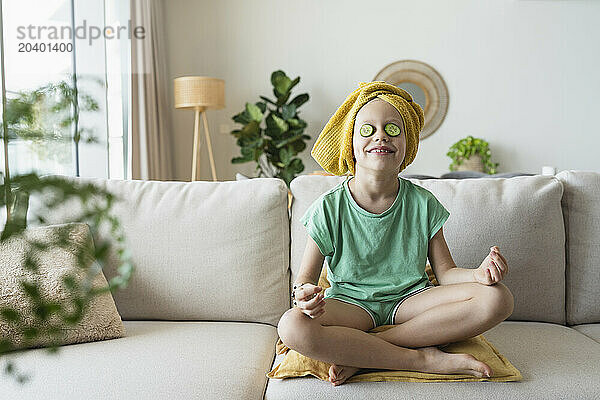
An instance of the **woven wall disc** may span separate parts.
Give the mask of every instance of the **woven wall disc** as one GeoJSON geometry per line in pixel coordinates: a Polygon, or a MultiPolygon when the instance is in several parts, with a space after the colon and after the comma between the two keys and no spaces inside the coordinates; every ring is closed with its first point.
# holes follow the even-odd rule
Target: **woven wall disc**
{"type": "Polygon", "coordinates": [[[421,106],[424,111],[424,117],[425,121],[423,129],[420,134],[420,139],[424,139],[436,131],[443,121],[446,115],[448,107],[449,99],[447,87],[441,75],[431,66],[422,62],[415,60],[401,60],[388,65],[378,72],[372,81],[381,80],[399,87],[410,93],[415,101],[421,106]]]}

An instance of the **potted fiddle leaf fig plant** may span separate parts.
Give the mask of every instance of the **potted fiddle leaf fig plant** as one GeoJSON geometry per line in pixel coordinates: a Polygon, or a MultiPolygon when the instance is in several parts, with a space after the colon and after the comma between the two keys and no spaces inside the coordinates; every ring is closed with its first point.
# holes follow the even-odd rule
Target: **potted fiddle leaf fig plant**
{"type": "Polygon", "coordinates": [[[231,131],[232,135],[236,137],[242,156],[232,158],[231,163],[257,162],[256,171],[260,172],[258,177],[278,177],[285,181],[287,187],[295,176],[305,169],[301,159],[295,156],[306,148],[306,141],[311,137],[303,133],[308,124],[299,117],[299,108],[310,99],[307,93],[299,94],[289,101],[292,89],[300,82],[300,76],[292,80],[282,71],[278,70],[272,73],[271,78],[276,101],[263,96],[259,96],[263,101],[252,103],[247,102],[243,111],[232,117],[234,121],[243,125],[241,129],[231,131]]]}
{"type": "Polygon", "coordinates": [[[446,155],[453,160],[449,167],[450,171],[466,171],[464,170],[483,172],[489,174],[495,174],[499,163],[493,163],[491,160],[491,152],[489,148],[489,143],[483,139],[474,137],[470,135],[453,144],[450,148],[446,155]]]}

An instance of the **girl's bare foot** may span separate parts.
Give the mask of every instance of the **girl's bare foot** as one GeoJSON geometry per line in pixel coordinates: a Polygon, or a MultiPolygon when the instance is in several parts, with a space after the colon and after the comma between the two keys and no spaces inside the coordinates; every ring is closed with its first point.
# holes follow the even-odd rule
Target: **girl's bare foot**
{"type": "Polygon", "coordinates": [[[478,377],[490,377],[492,373],[491,368],[486,364],[478,360],[473,356],[469,354],[457,354],[447,353],[440,350],[436,346],[419,348],[425,356],[426,366],[423,372],[429,372],[447,374],[466,374],[478,377]]]}
{"type": "MultiPolygon", "coordinates": [[[[491,368],[486,364],[478,360],[473,356],[469,354],[459,354],[447,353],[440,350],[435,346],[418,348],[425,355],[426,365],[422,372],[428,372],[444,374],[463,374],[472,375],[478,377],[490,377],[492,373],[491,368]]],[[[335,386],[341,385],[348,379],[361,369],[356,367],[331,364],[329,371],[329,381],[335,386]]]]}
{"type": "Polygon", "coordinates": [[[340,365],[332,364],[329,370],[329,381],[334,385],[332,386],[337,386],[342,384],[349,378],[355,374],[360,368],[349,366],[344,366],[340,365]]]}

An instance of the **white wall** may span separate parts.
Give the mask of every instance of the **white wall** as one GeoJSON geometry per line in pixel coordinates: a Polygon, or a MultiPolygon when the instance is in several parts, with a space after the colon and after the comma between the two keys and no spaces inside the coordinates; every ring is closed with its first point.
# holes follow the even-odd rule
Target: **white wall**
{"type": "MultiPolygon", "coordinates": [[[[233,180],[237,171],[254,176],[255,163],[231,164],[229,159],[241,155],[230,130],[240,127],[230,118],[243,109],[245,102],[255,102],[263,95],[273,98],[270,77],[272,71],[282,68],[291,78],[302,77],[291,95],[307,92],[312,99],[300,109],[309,126],[305,132],[313,138],[302,155],[306,173],[321,169],[310,155],[310,150],[321,130],[338,107],[360,81],[371,81],[382,67],[397,60],[414,59],[430,64],[442,75],[448,87],[450,100],[447,117],[437,131],[422,141],[415,161],[405,170],[407,174],[427,174],[437,176],[448,171],[450,159],[445,155],[450,145],[469,134],[489,140],[493,161],[501,163],[498,172],[540,173],[542,165],[556,166],[558,170],[571,169],[599,171],[600,132],[598,121],[600,94],[600,1],[472,0],[371,1],[345,0],[311,0],[293,1],[273,0],[233,1],[170,0],[166,4],[168,69],[177,179],[188,180],[191,174],[193,111],[173,109],[172,78],[185,75],[202,75],[223,78],[226,83],[226,109],[209,111],[208,118],[219,180],[233,180]]],[[[202,143],[200,180],[212,180],[206,144],[202,143]]]]}

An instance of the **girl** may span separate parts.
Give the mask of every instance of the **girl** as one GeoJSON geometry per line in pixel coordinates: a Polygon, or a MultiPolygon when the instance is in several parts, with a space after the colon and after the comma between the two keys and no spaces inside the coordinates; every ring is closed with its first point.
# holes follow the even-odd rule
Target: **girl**
{"type": "Polygon", "coordinates": [[[405,370],[450,374],[454,373],[490,377],[492,372],[489,366],[470,355],[445,353],[436,347],[476,336],[490,329],[512,314],[514,297],[500,281],[509,273],[506,260],[495,245],[477,269],[456,268],[443,235],[443,225],[450,214],[431,192],[398,176],[415,158],[424,118],[422,109],[405,90],[381,81],[363,83],[346,99],[324,128],[310,153],[324,169],[336,175],[351,172],[344,181],[321,195],[300,218],[308,232],[307,244],[293,292],[295,306],[282,316],[278,325],[279,336],[285,345],[308,357],[330,363],[329,380],[336,387],[362,368],[405,370]],[[323,294],[318,282],[324,259],[328,265],[327,276],[331,286],[323,294]],[[425,270],[427,256],[440,286],[430,284],[425,270]],[[365,332],[381,325],[395,325],[388,330],[370,334],[365,332]]]}

